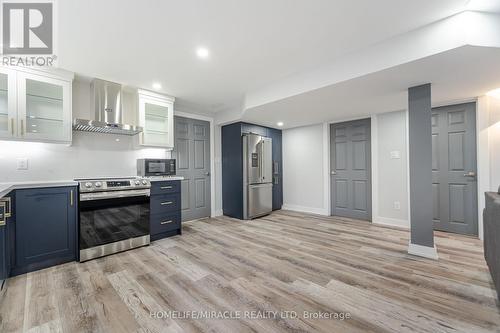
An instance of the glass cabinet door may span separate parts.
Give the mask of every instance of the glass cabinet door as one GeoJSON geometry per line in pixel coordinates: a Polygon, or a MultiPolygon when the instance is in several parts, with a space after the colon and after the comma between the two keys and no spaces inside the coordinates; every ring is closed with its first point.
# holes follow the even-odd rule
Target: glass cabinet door
{"type": "Polygon", "coordinates": [[[168,127],[169,123],[168,114],[168,107],[163,106],[149,103],[145,103],[145,114],[144,137],[144,143],[152,145],[165,146],[168,142],[168,136],[169,132],[168,127]]]}
{"type": "Polygon", "coordinates": [[[149,98],[149,96],[139,96],[140,125],[143,127],[143,131],[141,139],[141,144],[147,146],[173,148],[173,103],[153,98],[149,98]]]}
{"type": "Polygon", "coordinates": [[[20,127],[19,130],[21,136],[27,139],[59,141],[71,141],[71,115],[69,101],[69,84],[64,81],[48,78],[30,74],[28,75],[23,74],[21,78],[18,78],[19,90],[20,127]]]}
{"type": "Polygon", "coordinates": [[[15,105],[16,104],[15,97],[16,89],[15,82],[15,73],[10,71],[6,69],[0,69],[0,137],[5,138],[10,138],[16,135],[16,130],[15,125],[17,118],[17,111],[15,105]]]}

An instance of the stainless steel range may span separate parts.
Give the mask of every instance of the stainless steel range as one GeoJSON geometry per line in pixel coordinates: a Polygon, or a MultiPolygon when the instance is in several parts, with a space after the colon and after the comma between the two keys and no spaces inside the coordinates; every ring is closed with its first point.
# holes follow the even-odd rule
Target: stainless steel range
{"type": "Polygon", "coordinates": [[[150,210],[150,189],[151,185],[149,179],[138,177],[124,178],[79,179],[79,199],[80,221],[79,236],[80,262],[142,246],[150,244],[149,216],[150,210]]]}

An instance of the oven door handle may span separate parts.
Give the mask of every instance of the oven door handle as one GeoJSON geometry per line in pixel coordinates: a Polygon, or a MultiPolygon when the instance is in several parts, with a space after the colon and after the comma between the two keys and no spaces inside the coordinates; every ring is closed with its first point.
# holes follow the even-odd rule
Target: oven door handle
{"type": "Polygon", "coordinates": [[[79,197],[80,201],[93,201],[105,199],[119,198],[134,197],[141,197],[145,196],[150,197],[150,190],[149,190],[126,191],[112,191],[108,192],[86,193],[81,193],[79,197]]]}

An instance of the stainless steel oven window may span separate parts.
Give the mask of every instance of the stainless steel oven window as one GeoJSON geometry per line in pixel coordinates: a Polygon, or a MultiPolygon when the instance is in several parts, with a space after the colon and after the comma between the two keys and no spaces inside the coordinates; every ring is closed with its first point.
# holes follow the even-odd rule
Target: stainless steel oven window
{"type": "Polygon", "coordinates": [[[124,197],[80,201],[80,250],[137,237],[149,235],[149,219],[150,209],[149,205],[150,199],[146,194],[142,196],[124,197]]]}

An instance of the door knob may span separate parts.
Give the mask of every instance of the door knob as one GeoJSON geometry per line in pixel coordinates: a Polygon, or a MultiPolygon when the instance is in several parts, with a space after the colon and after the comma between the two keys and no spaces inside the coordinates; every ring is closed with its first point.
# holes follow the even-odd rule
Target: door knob
{"type": "Polygon", "coordinates": [[[337,174],[336,171],[331,171],[331,175],[336,175],[337,174]]]}
{"type": "Polygon", "coordinates": [[[465,172],[464,177],[474,177],[476,176],[475,172],[470,171],[466,173],[465,172]]]}
{"type": "Polygon", "coordinates": [[[210,172],[206,172],[206,176],[210,176],[210,172]]]}

